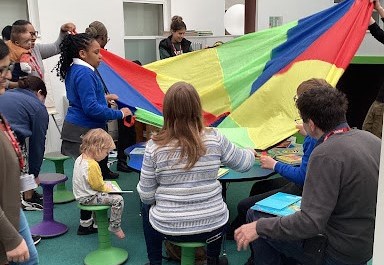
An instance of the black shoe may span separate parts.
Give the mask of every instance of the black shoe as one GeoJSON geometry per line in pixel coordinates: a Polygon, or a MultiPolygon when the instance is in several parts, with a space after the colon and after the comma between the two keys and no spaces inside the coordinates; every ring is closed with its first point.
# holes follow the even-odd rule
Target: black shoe
{"type": "Polygon", "coordinates": [[[98,229],[93,227],[93,225],[87,226],[89,227],[84,227],[80,225],[79,226],[77,231],[77,235],[86,235],[93,234],[98,232],[98,229]]]}
{"type": "Polygon", "coordinates": [[[34,245],[36,245],[41,241],[41,237],[39,236],[33,236],[32,234],[32,237],[34,245]]]}
{"type": "Polygon", "coordinates": [[[38,203],[28,202],[30,201],[21,200],[21,208],[25,211],[42,211],[43,209],[43,205],[38,203]]]}
{"type": "Polygon", "coordinates": [[[129,173],[133,171],[125,162],[118,162],[117,165],[117,170],[122,172],[129,173]]]}
{"type": "Polygon", "coordinates": [[[117,179],[119,177],[119,173],[111,172],[113,171],[109,171],[105,174],[103,174],[103,179],[117,179]]]}
{"type": "Polygon", "coordinates": [[[24,211],[39,211],[43,210],[43,200],[40,194],[35,191],[34,191],[31,198],[27,200],[22,198],[24,197],[22,195],[21,198],[21,206],[24,211]]]}
{"type": "Polygon", "coordinates": [[[41,200],[42,202],[43,198],[43,195],[39,193],[35,190],[34,190],[32,195],[32,199],[33,198],[37,200],[41,200]]]}

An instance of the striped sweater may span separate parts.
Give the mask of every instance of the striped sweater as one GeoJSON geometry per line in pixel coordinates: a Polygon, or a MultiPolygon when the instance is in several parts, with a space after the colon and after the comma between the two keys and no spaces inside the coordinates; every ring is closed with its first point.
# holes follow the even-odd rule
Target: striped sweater
{"type": "Polygon", "coordinates": [[[183,235],[198,234],[211,231],[225,225],[229,217],[228,209],[222,197],[222,190],[221,185],[217,178],[218,171],[221,163],[237,171],[243,172],[249,170],[254,164],[254,156],[251,150],[237,148],[215,129],[207,129],[202,137],[207,150],[206,154],[200,158],[190,170],[185,170],[186,162],[185,158],[180,161],[181,148],[174,149],[172,142],[166,146],[160,147],[151,140],[147,142],[140,179],[137,189],[143,203],[152,205],[149,215],[149,220],[154,229],[164,234],[178,236],[183,235]]]}

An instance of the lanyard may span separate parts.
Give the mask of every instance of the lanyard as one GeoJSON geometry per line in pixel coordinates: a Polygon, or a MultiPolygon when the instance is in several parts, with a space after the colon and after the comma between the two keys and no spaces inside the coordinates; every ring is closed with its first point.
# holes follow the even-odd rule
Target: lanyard
{"type": "Polygon", "coordinates": [[[9,124],[4,117],[0,114],[0,130],[2,130],[7,137],[11,143],[14,150],[17,156],[19,161],[19,165],[21,170],[24,168],[25,164],[23,156],[21,150],[20,146],[16,137],[11,129],[9,124]]]}
{"type": "Polygon", "coordinates": [[[324,142],[330,137],[335,134],[340,134],[344,133],[348,131],[350,131],[350,127],[342,127],[342,128],[331,131],[327,134],[325,136],[323,142],[324,142]]]}
{"type": "Polygon", "coordinates": [[[176,55],[181,55],[183,52],[181,45],[181,42],[180,45],[180,50],[178,50],[180,51],[176,50],[176,48],[172,42],[172,47],[175,55],[178,56],[176,55]]]}
{"type": "Polygon", "coordinates": [[[32,53],[31,55],[31,63],[39,75],[41,79],[43,79],[43,75],[40,67],[37,62],[36,58],[32,53]]]}

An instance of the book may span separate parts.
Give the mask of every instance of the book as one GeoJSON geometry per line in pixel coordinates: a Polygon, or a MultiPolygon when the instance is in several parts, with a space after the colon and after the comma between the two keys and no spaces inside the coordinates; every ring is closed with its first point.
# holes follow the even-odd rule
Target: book
{"type": "Polygon", "coordinates": [[[255,205],[251,207],[251,209],[262,212],[274,215],[281,216],[286,216],[294,213],[300,210],[301,202],[301,196],[294,195],[281,192],[279,192],[255,203],[255,205]]]}
{"type": "Polygon", "coordinates": [[[130,153],[132,155],[144,155],[145,151],[145,147],[137,147],[133,149],[130,153]]]}
{"type": "Polygon", "coordinates": [[[278,155],[274,158],[278,161],[291,165],[300,165],[302,161],[302,156],[301,156],[297,154],[286,154],[282,155],[278,155]]]}
{"type": "Polygon", "coordinates": [[[112,194],[129,193],[133,193],[133,191],[123,190],[122,190],[116,181],[104,181],[106,184],[111,186],[112,187],[112,191],[108,192],[112,194]]]}
{"type": "Polygon", "coordinates": [[[218,171],[217,179],[218,178],[219,178],[228,173],[229,171],[229,169],[228,168],[224,168],[220,167],[218,171]]]}

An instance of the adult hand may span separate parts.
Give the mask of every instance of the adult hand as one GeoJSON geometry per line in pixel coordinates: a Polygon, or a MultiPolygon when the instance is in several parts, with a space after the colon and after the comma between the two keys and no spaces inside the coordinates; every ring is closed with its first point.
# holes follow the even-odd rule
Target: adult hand
{"type": "Polygon", "coordinates": [[[14,249],[6,252],[7,258],[9,262],[17,262],[15,263],[23,262],[28,260],[30,256],[29,255],[29,251],[26,243],[24,239],[22,239],[22,242],[14,249]]]}
{"type": "Polygon", "coordinates": [[[376,1],[372,2],[374,3],[374,9],[378,11],[380,11],[378,10],[382,8],[382,7],[380,3],[380,1],[376,1]]]}
{"type": "Polygon", "coordinates": [[[243,225],[234,231],[234,238],[236,241],[237,245],[237,249],[238,251],[247,249],[248,245],[259,237],[256,230],[257,221],[254,221],[254,222],[243,225]]]}
{"type": "Polygon", "coordinates": [[[273,170],[275,165],[278,162],[271,157],[269,156],[261,156],[260,159],[261,166],[262,168],[271,169],[273,170]]]}
{"type": "Polygon", "coordinates": [[[128,116],[131,115],[132,115],[132,113],[129,108],[124,108],[120,109],[123,113],[124,114],[123,118],[128,116]]]}
{"type": "Polygon", "coordinates": [[[296,124],[296,128],[298,129],[300,134],[304,136],[308,135],[307,134],[307,133],[304,128],[303,125],[304,124],[296,124]]]}
{"type": "Polygon", "coordinates": [[[61,31],[64,32],[69,32],[73,34],[77,34],[76,29],[76,27],[74,23],[70,22],[69,23],[63,24],[61,27],[61,31]]]}

